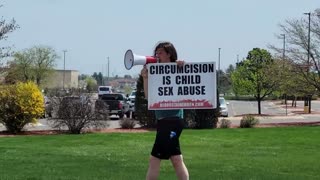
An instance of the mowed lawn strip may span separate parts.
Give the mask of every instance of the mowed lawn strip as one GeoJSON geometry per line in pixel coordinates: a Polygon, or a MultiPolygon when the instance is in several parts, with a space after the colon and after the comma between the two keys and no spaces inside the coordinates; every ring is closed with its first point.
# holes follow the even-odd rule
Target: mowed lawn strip
{"type": "MultiPolygon", "coordinates": [[[[292,127],[270,128],[240,129],[188,130],[184,130],[181,137],[181,146],[190,175],[190,179],[320,179],[320,127],[292,127]]],[[[78,180],[99,179],[128,179],[132,180],[139,179],[145,179],[150,152],[154,141],[155,131],[144,133],[105,133],[74,135],[57,135],[0,137],[0,179],[43,179],[47,180],[54,179],[78,180]]],[[[169,161],[162,161],[159,179],[176,179],[174,171],[169,161]]]]}

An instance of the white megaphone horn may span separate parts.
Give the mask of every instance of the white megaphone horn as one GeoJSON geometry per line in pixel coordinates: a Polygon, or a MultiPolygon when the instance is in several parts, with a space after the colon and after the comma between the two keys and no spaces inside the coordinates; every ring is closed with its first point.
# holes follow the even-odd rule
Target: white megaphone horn
{"type": "Polygon", "coordinates": [[[137,65],[144,65],[150,63],[156,63],[158,59],[152,56],[145,56],[137,55],[132,52],[130,49],[126,51],[124,58],[124,64],[126,69],[129,70],[134,66],[137,65]]]}

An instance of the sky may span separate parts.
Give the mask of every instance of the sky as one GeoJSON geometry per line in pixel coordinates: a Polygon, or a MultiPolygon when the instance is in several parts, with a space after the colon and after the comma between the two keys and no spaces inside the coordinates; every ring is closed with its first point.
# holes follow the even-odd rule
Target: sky
{"type": "Polygon", "coordinates": [[[282,33],[278,25],[288,19],[295,19],[308,18],[302,13],[311,12],[320,7],[320,0],[314,0],[195,0],[165,0],[159,1],[149,0],[12,0],[0,0],[1,6],[0,11],[3,19],[9,20],[14,18],[20,28],[11,33],[6,41],[0,43],[11,45],[14,51],[19,51],[40,45],[52,47],[60,57],[56,62],[56,69],[63,69],[64,60],[66,70],[78,70],[80,74],[86,74],[91,75],[95,72],[101,72],[106,76],[117,76],[131,75],[136,77],[143,66],[137,65],[130,70],[124,68],[124,53],[130,48],[135,54],[144,55],[152,55],[156,44],[160,41],[169,41],[173,43],[178,53],[178,58],[187,62],[213,62],[219,63],[219,47],[220,49],[220,70],[225,70],[230,64],[234,65],[238,61],[246,57],[249,51],[256,47],[267,49],[269,44],[281,47],[283,41],[276,36],[282,33]],[[64,59],[63,50],[67,50],[64,59]]]}

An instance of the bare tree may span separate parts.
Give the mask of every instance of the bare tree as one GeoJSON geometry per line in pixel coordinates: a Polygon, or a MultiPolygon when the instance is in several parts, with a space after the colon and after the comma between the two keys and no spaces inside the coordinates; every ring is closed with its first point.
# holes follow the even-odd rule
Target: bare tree
{"type": "MultiPolygon", "coordinates": [[[[282,32],[286,36],[285,60],[295,65],[296,73],[303,77],[302,79],[310,86],[312,86],[317,89],[320,89],[320,40],[320,9],[316,9],[313,13],[310,13],[310,27],[309,24],[309,19],[307,16],[300,19],[289,19],[279,25],[282,32]],[[309,27],[310,29],[310,46],[309,43],[309,27]]],[[[284,49],[277,47],[273,45],[268,46],[279,54],[283,53],[284,49]]]]}
{"type": "Polygon", "coordinates": [[[107,126],[106,121],[104,120],[108,119],[108,108],[106,104],[102,102],[94,103],[93,102],[91,97],[83,95],[81,96],[73,96],[58,98],[50,98],[50,106],[46,108],[47,113],[50,113],[52,118],[49,118],[49,123],[50,121],[52,127],[60,129],[66,128],[70,133],[75,134],[80,134],[84,129],[89,128],[103,128],[107,126]]]}
{"type": "MultiPolygon", "coordinates": [[[[13,18],[12,20],[8,22],[2,17],[0,19],[0,41],[6,40],[8,38],[8,34],[12,32],[18,28],[20,27],[17,25],[15,20],[13,18]]],[[[11,50],[10,46],[6,46],[4,47],[0,47],[0,67],[2,66],[1,60],[3,59],[1,58],[7,57],[11,55],[11,50]]],[[[3,70],[4,69],[0,68],[0,72],[3,71],[3,70]]],[[[3,5],[0,5],[0,9],[2,6],[3,5]]]]}

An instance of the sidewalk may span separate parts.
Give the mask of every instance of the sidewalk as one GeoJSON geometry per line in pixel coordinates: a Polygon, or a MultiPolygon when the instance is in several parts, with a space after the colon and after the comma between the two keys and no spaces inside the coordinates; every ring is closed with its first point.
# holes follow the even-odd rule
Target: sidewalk
{"type": "MultiPolygon", "coordinates": [[[[311,113],[305,113],[304,110],[304,106],[298,105],[298,103],[296,107],[292,107],[291,104],[287,104],[287,106],[283,104],[281,104],[281,101],[271,101],[269,102],[273,104],[273,106],[284,109],[287,109],[287,115],[278,115],[264,114],[260,116],[258,115],[254,115],[258,120],[259,118],[259,126],[268,126],[295,125],[320,125],[320,110],[318,111],[311,109],[311,113]]],[[[241,120],[243,116],[238,116],[234,117],[230,117],[224,118],[231,121],[232,125],[236,127],[240,126],[240,120],[241,120]]],[[[219,118],[220,121],[223,118],[219,118]]]]}
{"type": "MultiPolygon", "coordinates": [[[[316,116],[319,117],[319,118],[313,119],[309,119],[302,115],[298,115],[294,116],[256,116],[257,119],[259,119],[259,124],[267,126],[268,125],[274,125],[272,126],[279,125],[304,125],[302,124],[309,125],[307,124],[311,125],[313,124],[317,125],[320,125],[320,120],[320,116],[316,116]]],[[[232,124],[232,126],[238,127],[240,126],[240,122],[242,118],[243,117],[227,117],[229,118],[224,118],[230,120],[232,124]]]]}

